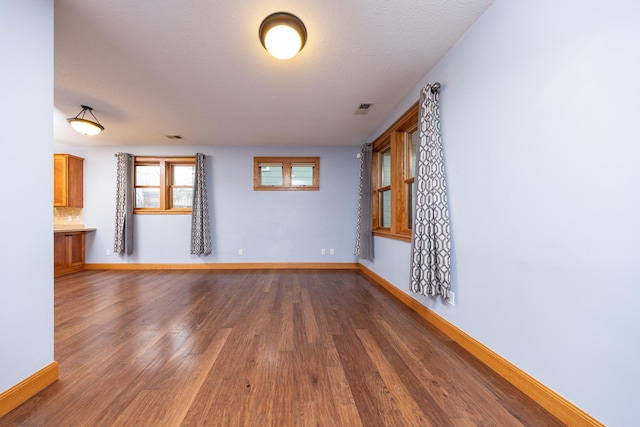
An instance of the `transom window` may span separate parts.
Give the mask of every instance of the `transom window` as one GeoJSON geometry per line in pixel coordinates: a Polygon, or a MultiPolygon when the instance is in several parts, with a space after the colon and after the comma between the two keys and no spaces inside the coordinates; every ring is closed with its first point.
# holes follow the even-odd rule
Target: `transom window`
{"type": "Polygon", "coordinates": [[[374,141],[372,160],[372,179],[373,221],[372,228],[374,234],[404,240],[410,240],[414,207],[414,183],[416,164],[416,155],[418,144],[418,104],[416,103],[386,131],[374,141]]]}
{"type": "Polygon", "coordinates": [[[254,190],[319,190],[319,172],[320,162],[319,157],[254,157],[254,190]]]}
{"type": "Polygon", "coordinates": [[[134,174],[135,200],[134,214],[180,214],[191,213],[193,200],[193,188],[195,180],[195,157],[135,157],[135,170],[134,174]]]}

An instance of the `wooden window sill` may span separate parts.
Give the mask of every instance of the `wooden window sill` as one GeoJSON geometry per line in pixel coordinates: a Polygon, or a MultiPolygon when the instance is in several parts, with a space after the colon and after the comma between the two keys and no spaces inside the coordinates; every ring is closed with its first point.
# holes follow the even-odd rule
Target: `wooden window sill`
{"type": "Polygon", "coordinates": [[[383,230],[375,230],[372,232],[374,236],[378,236],[402,241],[411,242],[412,238],[410,234],[399,234],[393,233],[389,231],[383,230]]]}

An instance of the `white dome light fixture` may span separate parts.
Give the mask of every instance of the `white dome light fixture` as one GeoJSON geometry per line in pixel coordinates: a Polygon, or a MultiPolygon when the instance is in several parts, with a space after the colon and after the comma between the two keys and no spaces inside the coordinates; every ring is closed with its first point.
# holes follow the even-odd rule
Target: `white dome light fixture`
{"type": "Polygon", "coordinates": [[[261,24],[259,30],[259,37],[262,44],[269,53],[277,59],[286,60],[295,56],[306,45],[307,33],[306,28],[301,20],[294,15],[286,12],[277,12],[266,17],[261,24]]]}
{"type": "Polygon", "coordinates": [[[66,119],[74,130],[84,135],[91,136],[95,136],[105,129],[99,122],[93,113],[92,108],[84,105],[80,105],[82,109],[75,117],[66,119]],[[85,118],[85,113],[88,111],[92,118],[93,117],[94,121],[85,118]]]}

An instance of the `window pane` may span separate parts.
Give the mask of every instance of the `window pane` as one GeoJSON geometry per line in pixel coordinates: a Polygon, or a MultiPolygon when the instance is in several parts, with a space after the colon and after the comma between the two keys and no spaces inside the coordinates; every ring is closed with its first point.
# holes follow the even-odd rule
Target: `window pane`
{"type": "Polygon", "coordinates": [[[391,228],[391,190],[387,190],[380,193],[380,226],[386,228],[391,228]]]}
{"type": "Polygon", "coordinates": [[[195,170],[195,165],[173,165],[173,185],[180,186],[194,186],[195,170]]]}
{"type": "Polygon", "coordinates": [[[135,185],[138,186],[160,186],[160,167],[156,165],[157,166],[141,166],[139,165],[135,167],[135,185]]]}
{"type": "Polygon", "coordinates": [[[193,188],[172,188],[172,208],[191,208],[192,206],[193,188]]]}
{"type": "Polygon", "coordinates": [[[282,176],[283,169],[281,165],[277,166],[272,165],[266,166],[260,165],[260,184],[263,186],[283,186],[283,174],[282,176]]]}
{"type": "Polygon", "coordinates": [[[415,166],[416,156],[418,149],[418,141],[419,133],[417,128],[412,132],[408,133],[407,138],[407,174],[406,178],[415,177],[415,166]]]}
{"type": "Polygon", "coordinates": [[[380,153],[381,157],[381,168],[380,187],[384,187],[389,186],[391,182],[390,177],[391,179],[391,153],[389,149],[385,151],[380,153]]]}
{"type": "Polygon", "coordinates": [[[135,208],[160,208],[160,188],[136,188],[135,193],[136,197],[135,208]]]}
{"type": "Polygon", "coordinates": [[[297,165],[291,167],[291,186],[313,186],[313,166],[303,165],[297,165]]]}

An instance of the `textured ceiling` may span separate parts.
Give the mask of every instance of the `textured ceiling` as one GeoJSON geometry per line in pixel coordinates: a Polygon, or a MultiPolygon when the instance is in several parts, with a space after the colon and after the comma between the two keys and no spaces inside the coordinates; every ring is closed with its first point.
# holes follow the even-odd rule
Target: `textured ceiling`
{"type": "Polygon", "coordinates": [[[494,0],[311,0],[307,1],[211,0],[55,0],[55,93],[54,136],[57,144],[137,145],[183,144],[188,145],[357,145],[363,143],[382,123],[401,99],[454,44],[494,0]],[[277,11],[287,11],[300,17],[307,27],[308,41],[302,52],[292,60],[282,61],[270,57],[258,40],[258,27],[265,16],[277,11]],[[89,105],[106,130],[96,137],[80,136],[69,127],[65,119],[79,113],[81,104],[89,105]],[[355,115],[356,108],[363,102],[374,103],[367,115],[355,115]],[[166,135],[183,135],[183,140],[168,139],[166,135]]]}

